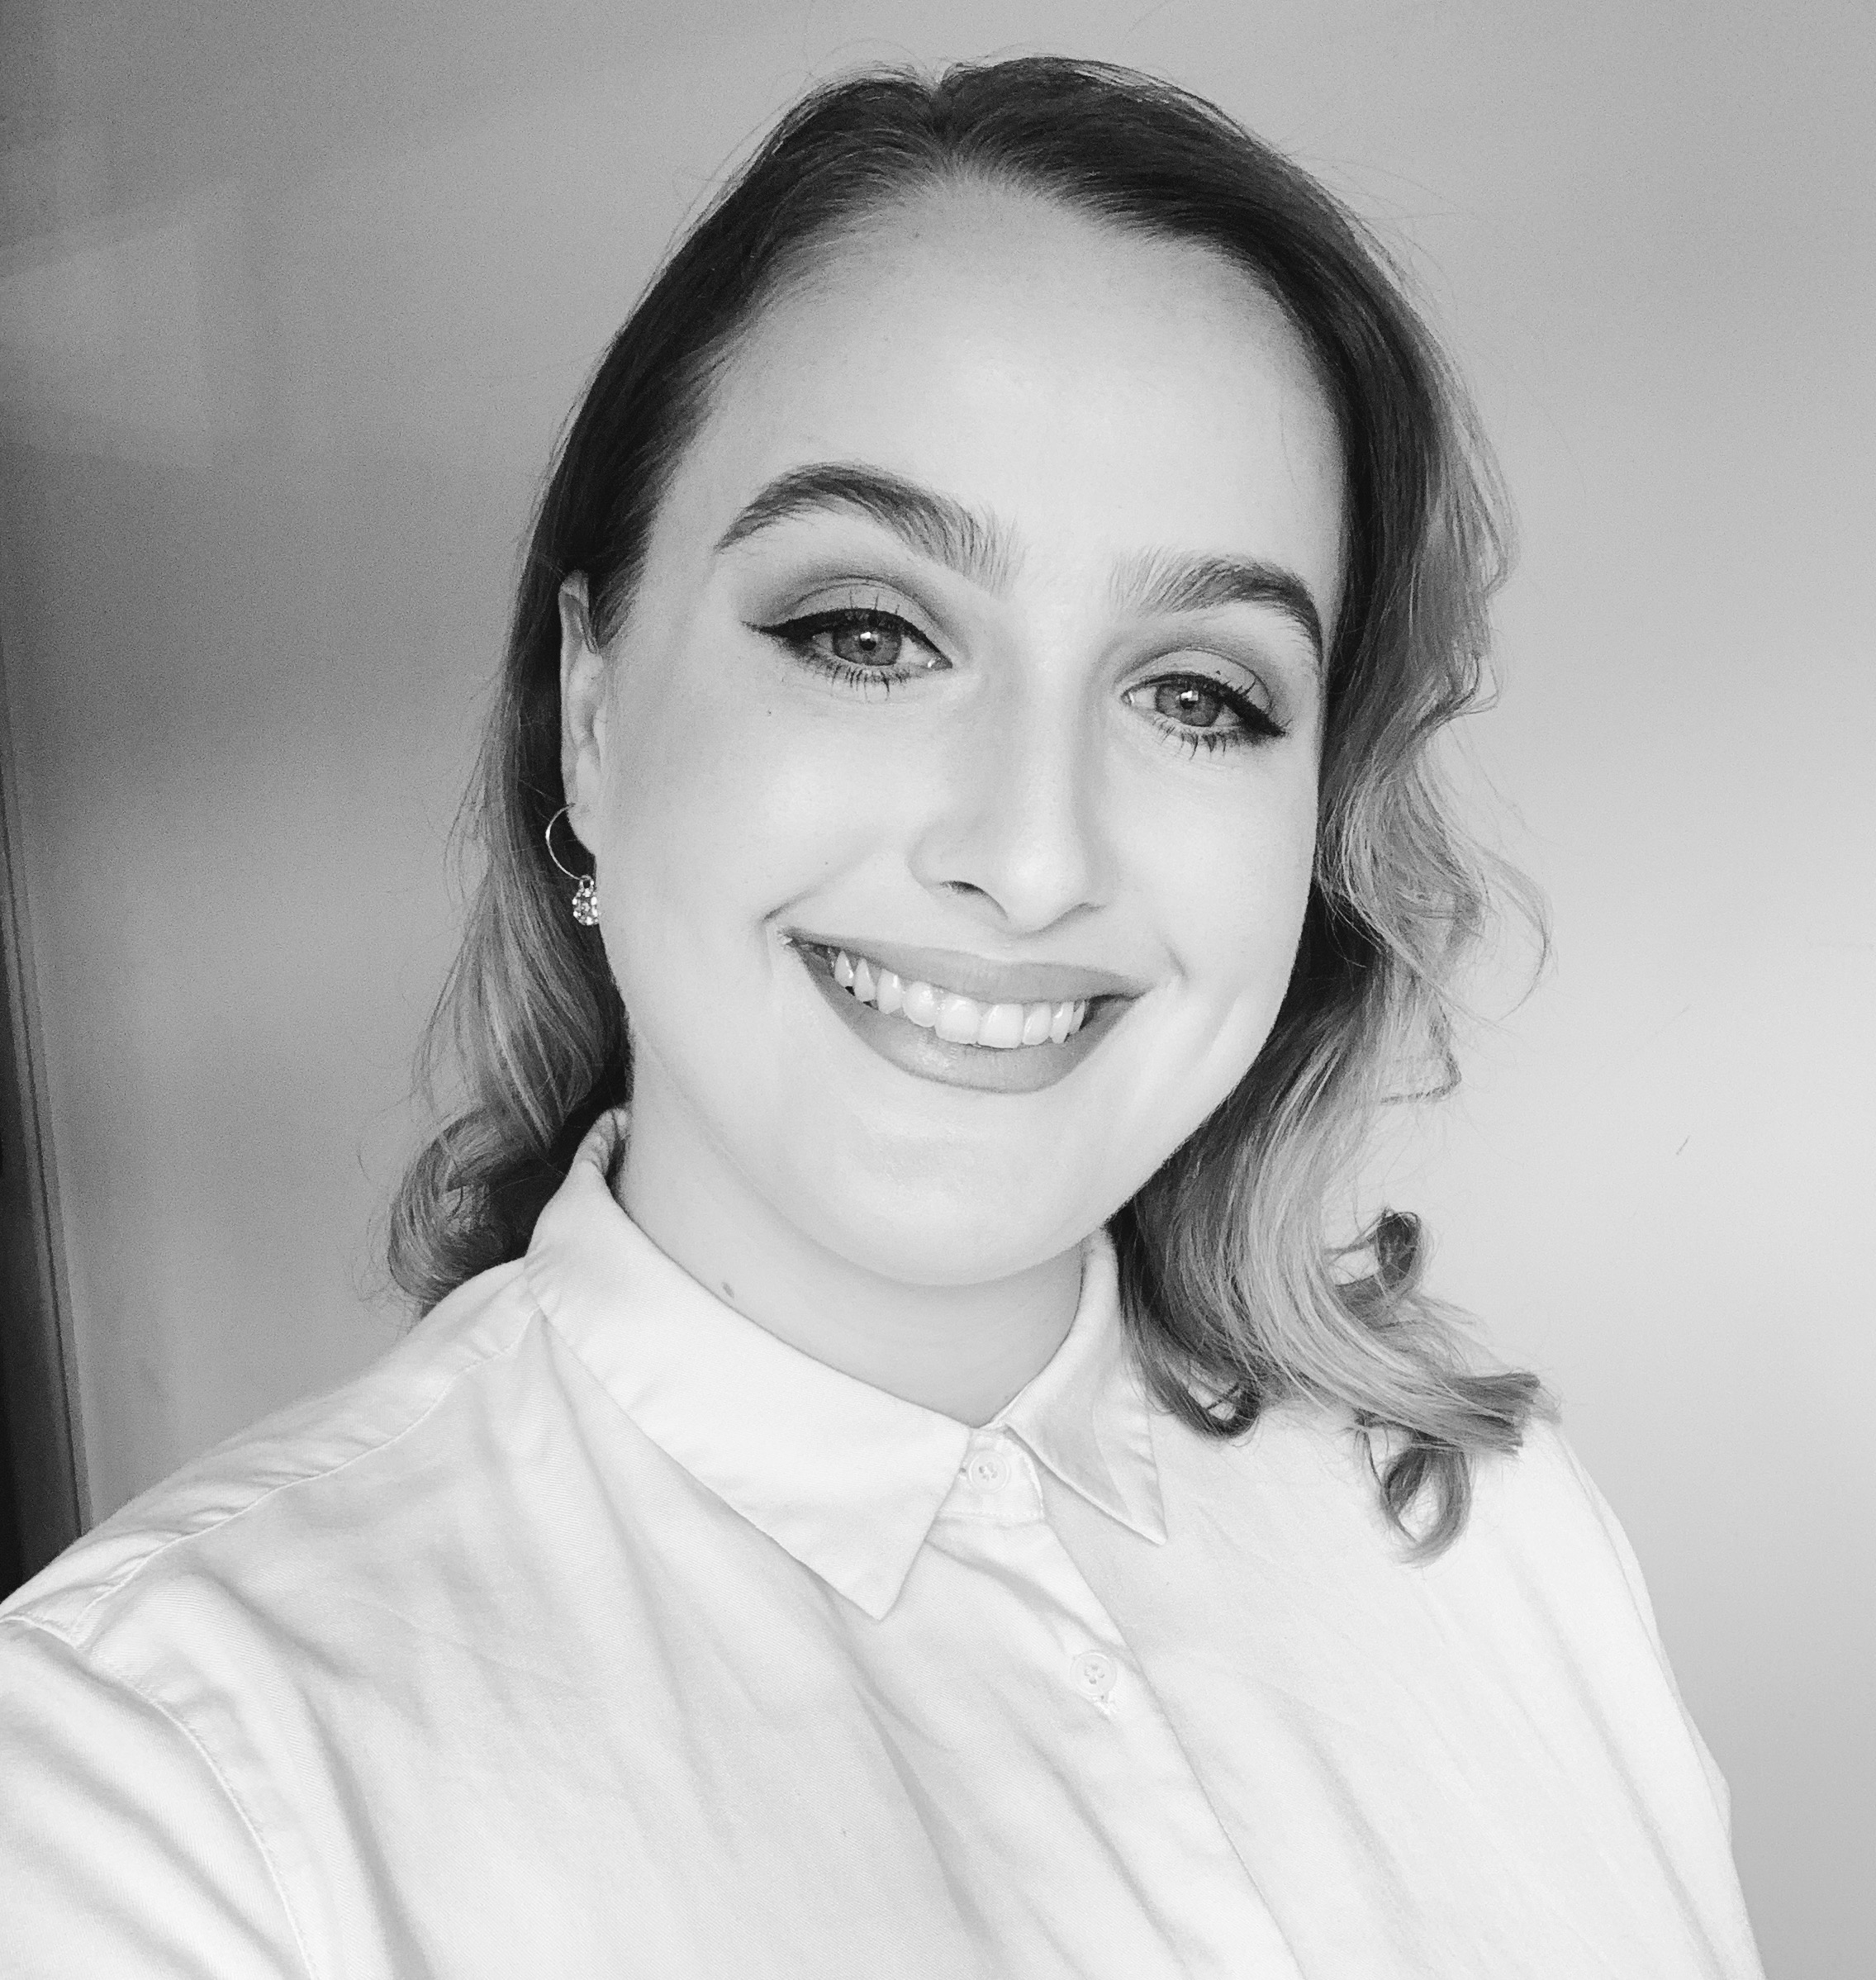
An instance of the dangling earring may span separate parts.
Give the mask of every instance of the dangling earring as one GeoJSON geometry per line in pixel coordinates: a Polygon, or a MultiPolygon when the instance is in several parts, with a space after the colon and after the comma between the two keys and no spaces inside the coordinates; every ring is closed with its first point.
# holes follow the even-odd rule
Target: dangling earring
{"type": "Polygon", "coordinates": [[[582,876],[566,867],[553,849],[553,829],[562,818],[569,816],[570,807],[563,805],[549,820],[544,838],[550,860],[558,871],[577,883],[571,905],[572,919],[583,928],[596,926],[601,919],[596,878],[591,871],[582,876]]]}

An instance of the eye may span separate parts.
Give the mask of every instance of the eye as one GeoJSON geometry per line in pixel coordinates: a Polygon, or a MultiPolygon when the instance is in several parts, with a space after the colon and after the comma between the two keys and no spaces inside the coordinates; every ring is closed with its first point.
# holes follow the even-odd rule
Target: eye
{"type": "Polygon", "coordinates": [[[903,621],[883,612],[852,612],[820,615],[827,623],[797,622],[793,630],[815,648],[848,665],[890,670],[899,666],[911,638],[910,629],[903,621]]]}
{"type": "Polygon", "coordinates": [[[950,663],[925,636],[904,618],[877,606],[834,607],[757,629],[786,646],[806,664],[847,681],[887,685],[922,672],[948,667],[950,663]]]}
{"type": "Polygon", "coordinates": [[[1185,725],[1203,730],[1216,728],[1227,711],[1223,696],[1215,686],[1190,680],[1164,681],[1156,684],[1153,701],[1155,712],[1185,725]]]}
{"type": "Polygon", "coordinates": [[[1168,726],[1176,739],[1193,748],[1216,748],[1251,744],[1281,737],[1287,730],[1248,696],[1208,676],[1184,673],[1161,677],[1129,690],[1125,698],[1131,706],[1145,706],[1168,726]]]}

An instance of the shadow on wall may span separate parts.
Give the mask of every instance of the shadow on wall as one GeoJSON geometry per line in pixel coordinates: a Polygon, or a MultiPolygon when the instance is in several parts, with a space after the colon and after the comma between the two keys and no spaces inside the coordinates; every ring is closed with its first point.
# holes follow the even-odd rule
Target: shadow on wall
{"type": "Polygon", "coordinates": [[[439,869],[442,843],[468,772],[511,572],[464,548],[496,538],[501,496],[430,463],[387,459],[198,465],[12,446],[0,458],[14,500],[10,551],[36,573],[17,605],[22,650],[58,658],[9,682],[21,728],[37,745],[21,776],[50,1088],[76,1303],[84,1319],[82,1386],[100,1513],[268,1408],[336,1379],[382,1350],[392,1319],[360,1307],[368,1231],[404,1151],[410,1052],[454,943],[454,909],[439,869]]]}

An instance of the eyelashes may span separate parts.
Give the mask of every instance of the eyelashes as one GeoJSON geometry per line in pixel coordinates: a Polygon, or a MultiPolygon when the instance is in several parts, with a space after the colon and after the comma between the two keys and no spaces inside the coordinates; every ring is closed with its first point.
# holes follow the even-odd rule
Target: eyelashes
{"type": "MultiPolygon", "coordinates": [[[[926,674],[949,671],[952,664],[928,637],[901,615],[876,605],[833,607],[752,629],[778,643],[808,668],[869,696],[885,698],[895,686],[926,674]]],[[[1156,724],[1169,740],[1192,754],[1256,746],[1285,737],[1289,729],[1248,696],[1209,674],[1177,672],[1154,677],[1128,689],[1123,697],[1131,707],[1142,705],[1138,697],[1149,696],[1156,724]],[[1229,726],[1218,726],[1221,715],[1232,718],[1229,726]]]]}
{"type": "Polygon", "coordinates": [[[876,606],[830,608],[758,629],[783,645],[807,665],[854,685],[879,683],[882,691],[923,672],[947,669],[950,664],[929,641],[902,617],[876,606]]]}
{"type": "Polygon", "coordinates": [[[1153,712],[1166,719],[1175,740],[1196,750],[1246,747],[1283,738],[1288,730],[1257,703],[1209,676],[1177,673],[1157,677],[1128,691],[1126,698],[1134,706],[1133,696],[1152,691],[1153,712]],[[1222,729],[1213,725],[1220,712],[1232,715],[1238,726],[1222,729]],[[1202,720],[1187,723],[1179,718],[1186,715],[1202,716],[1202,720]]]}

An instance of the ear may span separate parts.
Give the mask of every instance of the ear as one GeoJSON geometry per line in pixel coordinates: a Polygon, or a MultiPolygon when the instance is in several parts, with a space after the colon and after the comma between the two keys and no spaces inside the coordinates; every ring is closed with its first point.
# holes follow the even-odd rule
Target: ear
{"type": "Polygon", "coordinates": [[[606,706],[610,668],[606,656],[598,648],[591,629],[586,574],[575,572],[563,582],[558,596],[561,634],[560,684],[563,785],[572,830],[590,851],[595,850],[590,823],[602,792],[605,772],[606,706]]]}

